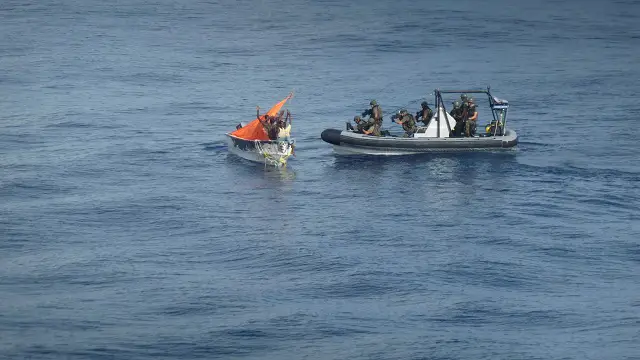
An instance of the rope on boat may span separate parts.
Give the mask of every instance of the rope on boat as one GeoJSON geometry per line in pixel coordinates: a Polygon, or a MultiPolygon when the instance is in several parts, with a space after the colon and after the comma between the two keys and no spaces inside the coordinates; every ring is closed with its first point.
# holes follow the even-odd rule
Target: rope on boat
{"type": "Polygon", "coordinates": [[[276,144],[270,143],[269,149],[265,147],[264,144],[257,140],[254,142],[256,149],[265,159],[265,164],[269,163],[275,166],[285,166],[288,158],[292,152],[292,145],[284,141],[280,141],[276,144]],[[278,147],[286,143],[285,152],[280,152],[278,147]],[[272,149],[275,145],[275,151],[272,149]]]}

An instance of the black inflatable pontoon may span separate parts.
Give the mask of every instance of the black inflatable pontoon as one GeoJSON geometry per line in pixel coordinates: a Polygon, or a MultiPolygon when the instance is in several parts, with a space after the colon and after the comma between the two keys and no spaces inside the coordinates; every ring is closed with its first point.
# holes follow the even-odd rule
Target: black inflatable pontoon
{"type": "Polygon", "coordinates": [[[333,145],[336,153],[346,154],[396,155],[440,151],[512,148],[518,144],[518,136],[515,131],[506,128],[506,116],[509,105],[507,101],[494,98],[487,87],[487,90],[468,90],[464,91],[448,90],[435,90],[436,104],[436,112],[427,125],[419,128],[412,137],[385,136],[375,136],[367,135],[348,130],[326,129],[321,134],[322,140],[333,145]],[[494,123],[499,126],[493,126],[492,131],[469,137],[450,137],[451,133],[456,123],[455,119],[447,113],[441,95],[450,93],[460,94],[465,93],[482,93],[487,94],[494,123]]]}

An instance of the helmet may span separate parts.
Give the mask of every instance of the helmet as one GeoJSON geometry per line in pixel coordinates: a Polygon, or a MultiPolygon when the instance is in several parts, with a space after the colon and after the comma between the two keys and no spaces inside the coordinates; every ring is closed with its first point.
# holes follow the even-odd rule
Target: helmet
{"type": "Polygon", "coordinates": [[[471,98],[468,98],[467,102],[470,103],[474,103],[474,101],[473,97],[469,97],[471,98]]]}
{"type": "Polygon", "coordinates": [[[463,93],[463,94],[460,95],[460,97],[462,101],[466,101],[468,98],[468,96],[467,95],[463,93]]]}
{"type": "Polygon", "coordinates": [[[361,121],[361,117],[359,116],[355,116],[354,119],[355,122],[357,122],[361,121]]]}
{"type": "Polygon", "coordinates": [[[428,106],[428,102],[427,101],[423,101],[421,104],[422,107],[427,107],[428,106]]]}
{"type": "Polygon", "coordinates": [[[403,110],[400,110],[400,114],[406,114],[409,112],[405,109],[401,109],[403,110]]]}
{"type": "Polygon", "coordinates": [[[371,100],[370,105],[373,106],[377,105],[377,104],[376,100],[371,100]]]}
{"type": "Polygon", "coordinates": [[[457,100],[452,103],[454,107],[455,108],[459,108],[461,105],[460,101],[457,100]]]}

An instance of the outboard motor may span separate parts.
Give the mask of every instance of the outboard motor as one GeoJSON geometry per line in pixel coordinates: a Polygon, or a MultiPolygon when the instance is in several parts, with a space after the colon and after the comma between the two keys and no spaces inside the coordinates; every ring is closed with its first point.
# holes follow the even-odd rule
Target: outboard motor
{"type": "Polygon", "coordinates": [[[492,135],[499,136],[503,136],[504,134],[508,108],[509,108],[509,104],[507,100],[491,97],[491,109],[493,113],[494,120],[488,125],[486,129],[487,133],[492,135]]]}

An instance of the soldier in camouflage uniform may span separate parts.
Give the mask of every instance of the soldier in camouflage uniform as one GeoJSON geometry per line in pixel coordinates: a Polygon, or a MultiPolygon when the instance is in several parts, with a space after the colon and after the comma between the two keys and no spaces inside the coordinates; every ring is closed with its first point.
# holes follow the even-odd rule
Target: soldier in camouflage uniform
{"type": "Polygon", "coordinates": [[[465,128],[465,136],[470,137],[475,135],[476,131],[476,121],[478,116],[478,112],[476,110],[476,106],[472,97],[467,100],[467,106],[465,128]]]}
{"type": "Polygon", "coordinates": [[[372,100],[370,103],[371,108],[366,110],[361,114],[363,117],[369,115],[369,120],[368,118],[369,123],[377,123],[378,127],[382,127],[382,119],[383,121],[382,111],[381,107],[377,104],[376,100],[372,100]]]}
{"type": "Polygon", "coordinates": [[[464,127],[462,109],[462,105],[460,101],[454,101],[453,103],[453,107],[449,114],[451,116],[456,120],[456,124],[454,128],[452,131],[451,136],[459,136],[462,134],[464,127]]]}
{"type": "Polygon", "coordinates": [[[415,119],[414,119],[413,115],[409,114],[407,110],[403,109],[396,115],[393,118],[397,124],[400,124],[405,132],[404,137],[412,137],[417,130],[416,125],[415,119]]]}
{"type": "Polygon", "coordinates": [[[449,113],[449,115],[453,117],[456,121],[460,118],[461,118],[461,105],[460,101],[459,101],[455,100],[457,101],[452,102],[452,109],[449,113]]]}
{"type": "Polygon", "coordinates": [[[372,121],[367,123],[368,127],[363,129],[363,133],[367,135],[377,136],[381,136],[381,132],[379,123],[375,121],[372,121]]]}
{"type": "Polygon", "coordinates": [[[464,93],[460,95],[461,100],[460,100],[463,107],[466,106],[468,100],[468,96],[464,93]]]}
{"type": "Polygon", "coordinates": [[[428,105],[427,101],[423,101],[421,104],[422,109],[417,112],[415,118],[416,122],[417,121],[421,118],[424,125],[427,126],[430,120],[433,116],[433,111],[428,105]]]}
{"type": "Polygon", "coordinates": [[[467,122],[468,117],[469,119],[469,100],[473,101],[473,99],[468,97],[466,94],[461,94],[461,98],[462,102],[460,110],[461,116],[462,128],[459,135],[466,136],[467,122]]]}
{"type": "Polygon", "coordinates": [[[348,130],[352,130],[357,133],[364,133],[364,130],[369,128],[370,124],[359,116],[355,116],[354,119],[356,125],[355,129],[350,123],[347,123],[347,128],[348,130]]]}

